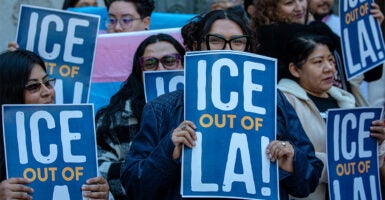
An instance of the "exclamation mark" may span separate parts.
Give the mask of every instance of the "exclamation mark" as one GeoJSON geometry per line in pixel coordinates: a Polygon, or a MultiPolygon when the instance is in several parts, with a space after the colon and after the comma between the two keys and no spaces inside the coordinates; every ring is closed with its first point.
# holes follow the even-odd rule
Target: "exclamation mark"
{"type": "MultiPolygon", "coordinates": [[[[376,23],[378,23],[373,17],[369,17],[370,26],[371,26],[374,39],[374,42],[377,50],[380,50],[381,48],[380,40],[379,39],[378,32],[376,27],[376,23]]],[[[378,54],[379,59],[382,59],[384,57],[384,53],[383,51],[379,51],[378,54]]]]}
{"type": "MultiPolygon", "coordinates": [[[[261,149],[262,167],[261,173],[262,177],[262,182],[265,183],[270,183],[270,160],[267,158],[266,149],[269,143],[270,142],[268,137],[262,136],[261,139],[261,149]]],[[[261,194],[264,196],[271,196],[271,189],[268,187],[261,187],[261,194]]]]}

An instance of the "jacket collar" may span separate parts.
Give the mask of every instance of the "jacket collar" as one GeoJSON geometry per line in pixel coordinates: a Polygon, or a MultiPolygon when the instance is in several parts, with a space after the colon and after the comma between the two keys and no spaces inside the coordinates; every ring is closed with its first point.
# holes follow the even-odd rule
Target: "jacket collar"
{"type": "MultiPolygon", "coordinates": [[[[307,101],[311,100],[310,99],[307,94],[305,90],[296,82],[292,80],[283,78],[279,81],[278,85],[278,89],[279,89],[284,92],[290,93],[297,97],[298,98],[307,101]]],[[[332,86],[327,92],[330,96],[337,100],[338,105],[342,108],[351,108],[355,107],[355,100],[353,95],[346,91],[341,89],[334,86],[332,86]]]]}

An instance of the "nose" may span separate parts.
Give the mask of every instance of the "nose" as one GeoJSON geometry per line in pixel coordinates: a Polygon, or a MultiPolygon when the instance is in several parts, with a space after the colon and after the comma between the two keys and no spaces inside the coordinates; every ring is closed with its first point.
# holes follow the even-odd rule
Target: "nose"
{"type": "Polygon", "coordinates": [[[224,50],[232,50],[230,46],[230,43],[228,41],[226,44],[225,42],[225,46],[224,50]]]}
{"type": "Polygon", "coordinates": [[[114,31],[117,32],[123,32],[124,29],[123,28],[120,23],[121,22],[117,22],[114,27],[114,31]]]}
{"type": "Polygon", "coordinates": [[[46,85],[42,84],[41,85],[40,92],[42,96],[46,96],[51,94],[52,93],[54,89],[52,88],[48,88],[46,85]]]}
{"type": "Polygon", "coordinates": [[[294,8],[296,11],[301,10],[302,5],[300,1],[296,0],[295,3],[295,7],[294,8]]]}
{"type": "Polygon", "coordinates": [[[329,72],[329,71],[333,71],[335,68],[334,64],[330,62],[326,62],[324,66],[324,71],[329,72]]]}
{"type": "Polygon", "coordinates": [[[166,70],[166,69],[161,62],[158,62],[158,66],[156,70],[156,71],[161,70],[166,70]]]}

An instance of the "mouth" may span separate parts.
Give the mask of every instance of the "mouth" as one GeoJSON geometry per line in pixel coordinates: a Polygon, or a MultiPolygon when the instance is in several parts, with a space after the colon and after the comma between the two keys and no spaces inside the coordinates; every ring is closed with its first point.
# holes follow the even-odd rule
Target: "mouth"
{"type": "Polygon", "coordinates": [[[305,15],[303,14],[305,13],[297,13],[299,14],[295,14],[294,17],[296,19],[303,19],[305,15]]]}
{"type": "Polygon", "coordinates": [[[330,4],[325,4],[327,3],[320,5],[319,4],[319,8],[323,9],[324,10],[329,10],[331,6],[328,5],[330,4]]]}
{"type": "Polygon", "coordinates": [[[333,83],[333,79],[334,81],[333,76],[329,76],[331,77],[328,77],[322,80],[325,82],[329,83],[333,83]]]}

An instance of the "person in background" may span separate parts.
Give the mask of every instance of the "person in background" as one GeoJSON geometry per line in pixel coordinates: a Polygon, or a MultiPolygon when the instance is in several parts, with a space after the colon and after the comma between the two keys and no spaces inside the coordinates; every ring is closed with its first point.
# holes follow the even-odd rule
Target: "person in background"
{"type": "MultiPolygon", "coordinates": [[[[299,33],[315,33],[327,36],[332,39],[336,50],[333,53],[336,59],[336,72],[334,82],[335,85],[352,93],[355,97],[357,105],[362,106],[368,105],[367,101],[360,91],[360,85],[364,77],[363,75],[347,81],[346,75],[342,58],[342,51],[341,42],[339,36],[332,31],[326,24],[320,21],[314,20],[312,18],[308,8],[308,0],[295,0],[291,1],[281,0],[258,0],[253,2],[256,9],[254,18],[252,20],[252,28],[256,30],[259,43],[259,48],[258,53],[278,59],[278,81],[281,77],[280,68],[286,68],[281,61],[285,54],[286,43],[294,36],[299,33]]],[[[382,71],[382,67],[378,67],[365,73],[365,80],[374,80],[379,79],[382,71]]],[[[371,14],[381,23],[383,21],[384,17],[377,4],[373,3],[372,4],[371,14]]]]}
{"type": "MultiPolygon", "coordinates": [[[[184,107],[183,90],[179,90],[161,96],[146,104],[142,113],[141,124],[137,135],[134,139],[122,170],[121,179],[123,185],[132,199],[181,199],[180,191],[181,177],[181,161],[182,145],[186,148],[193,148],[196,140],[195,130],[196,128],[193,122],[184,120],[184,107]]],[[[283,200],[288,199],[288,193],[303,197],[312,192],[317,185],[323,165],[315,156],[313,147],[307,138],[293,109],[283,97],[282,93],[278,93],[277,126],[277,140],[272,141],[268,146],[266,152],[272,162],[279,161],[280,195],[283,200]]],[[[215,10],[204,15],[198,16],[182,28],[182,34],[186,48],[193,51],[206,50],[234,50],[252,52],[255,46],[251,31],[243,20],[236,14],[223,10],[215,10]]]]}
{"type": "MultiPolygon", "coordinates": [[[[327,131],[326,126],[327,110],[335,108],[352,108],[356,106],[354,96],[348,92],[332,85],[335,71],[335,58],[333,54],[333,44],[329,37],[319,35],[309,34],[304,34],[294,37],[288,44],[285,60],[286,68],[282,69],[283,77],[278,83],[278,87],[284,94],[295,110],[307,135],[312,143],[315,149],[317,157],[322,160],[325,166],[322,173],[321,180],[315,192],[308,196],[306,199],[328,199],[328,183],[326,149],[326,137],[327,131]]],[[[385,145],[383,142],[385,138],[385,129],[383,120],[374,120],[370,128],[370,135],[378,140],[379,166],[381,166],[383,162],[385,151],[385,145]]]]}
{"type": "Polygon", "coordinates": [[[244,2],[243,0],[213,0],[213,3],[212,1],[210,9],[211,11],[216,10],[226,10],[230,12],[233,12],[242,17],[245,22],[249,23],[249,19],[248,15],[243,6],[244,2]]]}
{"type": "Polygon", "coordinates": [[[253,0],[244,0],[244,4],[243,7],[245,11],[247,14],[247,15],[250,19],[255,17],[254,14],[256,12],[255,7],[253,3],[253,0]]]}
{"type": "MultiPolygon", "coordinates": [[[[42,59],[34,53],[26,50],[17,50],[13,51],[8,51],[0,54],[0,101],[1,105],[6,104],[53,104],[54,102],[55,91],[53,87],[55,83],[55,79],[48,76],[46,72],[46,68],[42,59]]],[[[6,178],[6,171],[4,150],[3,141],[2,113],[0,113],[1,134],[0,135],[0,182],[0,199],[20,199],[31,200],[33,191],[38,189],[27,186],[30,180],[18,177],[6,178]]],[[[87,180],[86,184],[82,186],[83,196],[84,198],[93,199],[108,199],[109,187],[107,181],[101,177],[96,177],[87,180]]]]}
{"type": "Polygon", "coordinates": [[[97,0],[64,0],[62,8],[63,10],[67,10],[69,8],[75,8],[91,6],[98,6],[97,0]]]}
{"type": "Polygon", "coordinates": [[[105,177],[109,183],[111,192],[116,200],[123,199],[127,199],[124,189],[121,184],[120,179],[120,172],[125,156],[128,152],[132,138],[134,137],[140,124],[140,120],[145,102],[143,81],[142,81],[143,71],[168,70],[183,69],[183,59],[185,51],[182,45],[175,39],[171,36],[166,34],[158,34],[147,37],[140,45],[134,55],[133,64],[133,71],[124,83],[121,89],[111,97],[109,105],[98,111],[96,115],[96,127],[98,150],[98,160],[99,170],[103,177],[105,177]]]}
{"type": "Polygon", "coordinates": [[[139,31],[148,30],[150,25],[150,18],[152,13],[154,9],[154,0],[110,0],[107,5],[108,15],[108,19],[105,19],[108,34],[109,33],[128,32],[135,31],[139,31]]]}

